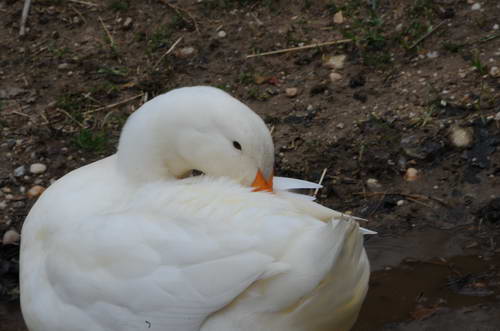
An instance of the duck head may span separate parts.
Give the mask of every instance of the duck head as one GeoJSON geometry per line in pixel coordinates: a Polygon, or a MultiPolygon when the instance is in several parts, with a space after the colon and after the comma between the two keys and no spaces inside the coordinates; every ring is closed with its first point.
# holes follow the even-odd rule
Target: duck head
{"type": "Polygon", "coordinates": [[[122,131],[117,154],[119,168],[132,180],[147,182],[170,178],[183,178],[189,176],[194,169],[212,177],[228,177],[246,186],[253,186],[256,191],[272,191],[272,175],[274,160],[274,147],[270,133],[262,119],[248,107],[222,90],[204,86],[177,88],[146,103],[130,116],[122,131]]]}

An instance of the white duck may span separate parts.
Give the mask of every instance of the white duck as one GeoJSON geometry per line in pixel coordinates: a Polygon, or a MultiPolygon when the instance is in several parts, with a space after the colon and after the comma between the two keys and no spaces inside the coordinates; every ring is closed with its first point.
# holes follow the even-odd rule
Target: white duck
{"type": "Polygon", "coordinates": [[[369,265],[362,242],[362,232],[355,221],[285,189],[316,187],[304,181],[275,177],[272,194],[273,142],[264,122],[246,106],[221,90],[208,87],[190,87],[178,89],[152,99],[133,114],[124,127],[116,154],[71,172],[48,188],[29,213],[22,232],[21,258],[21,303],[25,321],[31,331],[132,331],[145,330],[176,331],[257,331],[349,330],[356,319],[367,290],[369,265]],[[206,176],[187,177],[193,169],[201,170],[206,176]]]}

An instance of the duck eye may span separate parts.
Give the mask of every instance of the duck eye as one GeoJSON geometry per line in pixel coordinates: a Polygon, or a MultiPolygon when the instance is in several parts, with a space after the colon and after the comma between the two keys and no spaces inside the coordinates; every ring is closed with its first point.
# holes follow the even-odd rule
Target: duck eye
{"type": "Polygon", "coordinates": [[[235,141],[233,141],[233,144],[234,148],[235,148],[241,151],[242,149],[242,148],[239,142],[235,141]]]}

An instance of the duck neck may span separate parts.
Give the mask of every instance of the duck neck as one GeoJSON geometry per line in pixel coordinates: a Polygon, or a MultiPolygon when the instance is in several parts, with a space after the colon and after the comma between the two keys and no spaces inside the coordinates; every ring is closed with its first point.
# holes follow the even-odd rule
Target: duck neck
{"type": "Polygon", "coordinates": [[[136,182],[141,182],[145,183],[160,180],[171,179],[175,178],[167,166],[167,160],[169,156],[167,146],[162,145],[159,134],[166,129],[159,124],[163,122],[157,119],[154,112],[144,112],[138,111],[132,115],[123,128],[117,152],[118,166],[121,172],[129,179],[136,182]]]}

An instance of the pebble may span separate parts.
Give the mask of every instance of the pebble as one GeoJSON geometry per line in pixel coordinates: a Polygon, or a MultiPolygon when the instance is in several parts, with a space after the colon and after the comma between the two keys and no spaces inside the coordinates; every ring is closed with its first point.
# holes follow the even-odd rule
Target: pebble
{"type": "Polygon", "coordinates": [[[479,3],[475,3],[471,6],[471,10],[477,10],[481,9],[481,4],[479,3]]]}
{"type": "Polygon", "coordinates": [[[500,77],[500,69],[496,66],[492,66],[489,72],[490,76],[494,78],[500,77]]]}
{"type": "Polygon", "coordinates": [[[286,88],[285,91],[286,95],[291,98],[295,97],[296,95],[297,97],[298,92],[298,88],[291,87],[293,88],[286,88]]]}
{"type": "Polygon", "coordinates": [[[339,129],[343,129],[345,127],[344,123],[339,123],[335,126],[339,129]]]}
{"type": "Polygon", "coordinates": [[[35,185],[28,190],[27,194],[28,198],[35,198],[39,196],[43,193],[45,189],[44,187],[39,185],[35,185]]]}
{"type": "Polygon", "coordinates": [[[471,130],[459,127],[455,127],[451,129],[450,136],[450,140],[453,145],[460,148],[464,148],[470,146],[473,140],[473,138],[471,130]]]}
{"type": "Polygon", "coordinates": [[[405,180],[410,182],[414,181],[418,179],[419,172],[417,169],[413,168],[408,168],[404,176],[404,178],[405,180]]]}
{"type": "Polygon", "coordinates": [[[307,111],[312,111],[314,109],[312,105],[311,104],[307,106],[307,111]]]}
{"type": "Polygon", "coordinates": [[[335,13],[333,19],[334,23],[337,24],[342,24],[344,21],[344,19],[342,11],[338,11],[340,12],[335,13]]]}
{"type": "Polygon", "coordinates": [[[342,69],[344,66],[347,55],[337,55],[335,56],[329,56],[324,59],[324,66],[325,66],[332,69],[342,69]]]}
{"type": "Polygon", "coordinates": [[[433,59],[438,57],[439,55],[438,51],[433,51],[429,52],[426,54],[429,59],[433,59]]]}
{"type": "Polygon", "coordinates": [[[398,200],[397,202],[397,206],[401,206],[405,204],[405,200],[398,200]]]}
{"type": "Polygon", "coordinates": [[[224,30],[220,30],[217,35],[218,35],[219,38],[224,38],[228,35],[227,34],[224,30]]]}
{"type": "Polygon", "coordinates": [[[35,163],[30,166],[30,172],[34,174],[40,174],[45,172],[47,168],[48,167],[44,164],[40,163],[35,163]]]}
{"type": "Polygon", "coordinates": [[[371,189],[377,189],[381,187],[382,186],[377,179],[373,178],[368,178],[366,182],[367,187],[371,189]]]}
{"type": "Polygon", "coordinates": [[[335,72],[331,72],[329,76],[331,82],[336,82],[342,79],[342,75],[338,74],[340,73],[335,72]]]}
{"type": "Polygon", "coordinates": [[[2,210],[6,208],[7,208],[7,201],[0,201],[0,210],[2,210]]]}
{"type": "Polygon", "coordinates": [[[24,165],[22,166],[20,166],[15,169],[14,170],[14,176],[17,177],[21,177],[25,175],[26,170],[24,165]]]}
{"type": "Polygon", "coordinates": [[[67,63],[62,63],[58,65],[58,69],[63,70],[69,68],[69,64],[67,63]]]}
{"type": "Polygon", "coordinates": [[[133,20],[132,19],[131,17],[127,17],[124,22],[123,24],[123,28],[127,29],[131,27],[132,25],[133,20]]]}
{"type": "Polygon", "coordinates": [[[196,50],[194,47],[190,46],[188,47],[186,47],[182,48],[175,52],[175,55],[180,58],[186,58],[191,56],[195,54],[196,50]]]}
{"type": "Polygon", "coordinates": [[[19,241],[20,237],[19,233],[15,230],[14,229],[10,229],[4,233],[2,240],[2,244],[5,245],[9,245],[17,243],[19,241]]]}
{"type": "Polygon", "coordinates": [[[494,30],[499,30],[500,27],[499,24],[494,24],[492,28],[494,30]]]}

